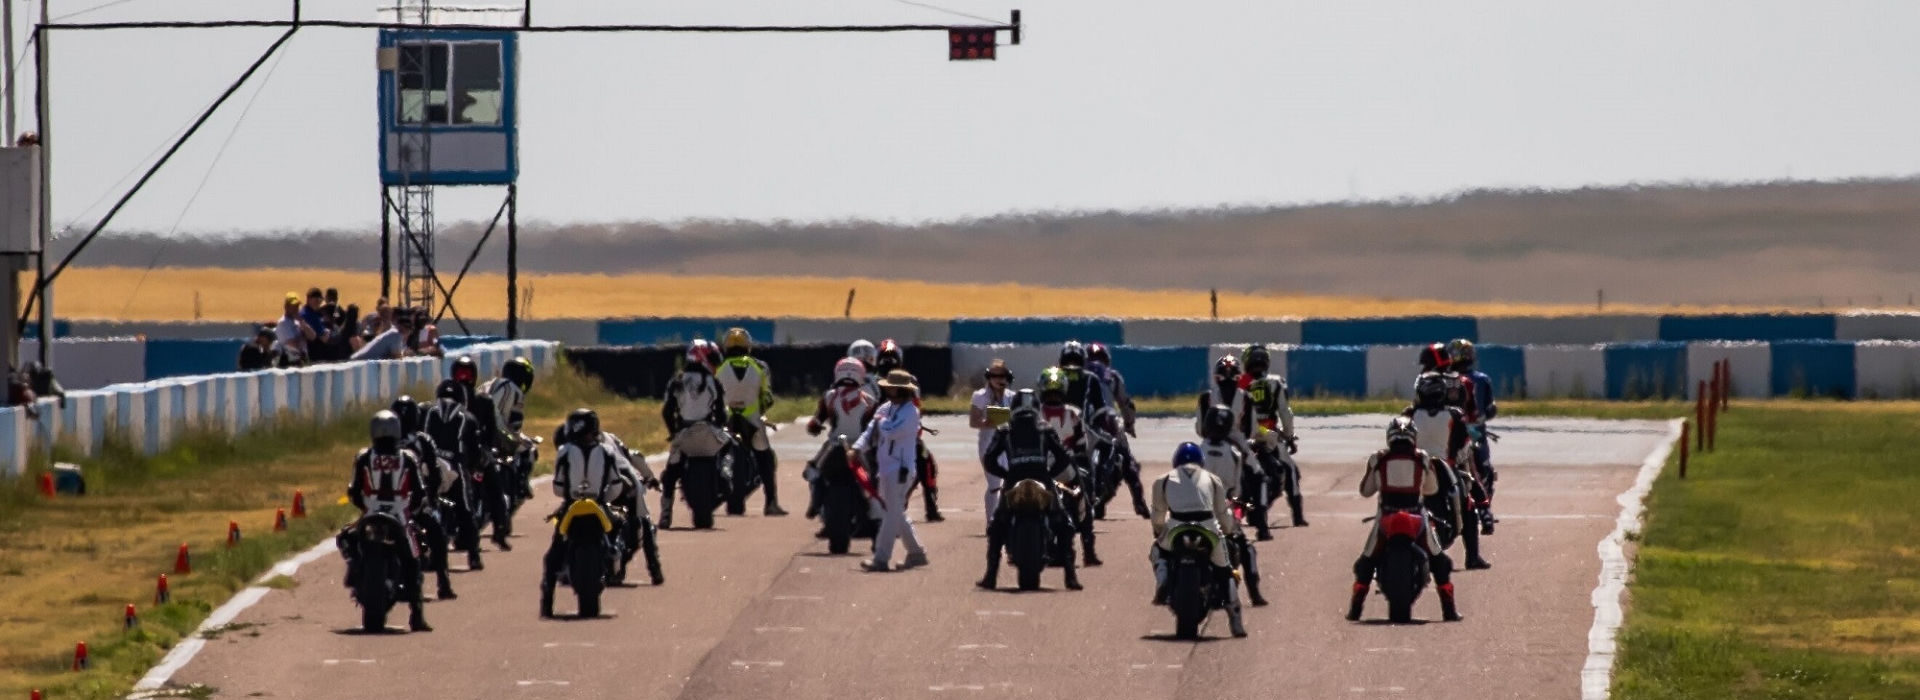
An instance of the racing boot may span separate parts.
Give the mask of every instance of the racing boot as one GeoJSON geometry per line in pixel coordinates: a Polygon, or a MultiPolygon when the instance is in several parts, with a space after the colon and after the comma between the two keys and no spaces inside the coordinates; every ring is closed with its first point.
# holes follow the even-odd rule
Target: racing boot
{"type": "Polygon", "coordinates": [[[662,495],[661,514],[658,523],[659,529],[670,529],[673,516],[673,501],[670,490],[667,495],[662,495]]]}
{"type": "Polygon", "coordinates": [[[451,585],[451,579],[444,565],[444,558],[442,564],[436,571],[436,600],[453,600],[458,598],[451,585]]]}
{"type": "Polygon", "coordinates": [[[655,528],[652,523],[642,520],[640,540],[651,584],[658,587],[665,582],[661,566],[655,528]]]}
{"type": "Polygon", "coordinates": [[[1488,506],[1482,506],[1478,511],[1480,522],[1480,534],[1491,536],[1494,532],[1494,526],[1497,520],[1488,506]]]}
{"type": "Polygon", "coordinates": [[[543,619],[553,619],[554,591],[557,582],[552,575],[544,575],[540,587],[539,616],[543,619]]]}
{"type": "Polygon", "coordinates": [[[1082,538],[1083,552],[1083,566],[1088,567],[1097,567],[1102,565],[1103,563],[1095,552],[1094,537],[1091,532],[1084,534],[1082,538]]]}
{"type": "Polygon", "coordinates": [[[1245,638],[1248,633],[1243,623],[1242,614],[1242,608],[1239,593],[1238,579],[1229,571],[1225,585],[1227,595],[1225,608],[1228,615],[1231,635],[1237,638],[1245,638]]]}
{"type": "Polygon", "coordinates": [[[772,450],[754,450],[754,460],[760,469],[761,486],[764,492],[765,504],[763,508],[763,515],[771,517],[785,516],[789,513],[779,506],[778,497],[777,482],[775,478],[776,470],[776,456],[772,450]]]}
{"type": "Polygon", "coordinates": [[[1163,606],[1168,604],[1170,595],[1169,576],[1166,563],[1156,556],[1153,563],[1156,586],[1152,604],[1156,606],[1163,606]]]}
{"type": "Polygon", "coordinates": [[[925,519],[929,522],[941,522],[945,520],[937,505],[938,488],[929,484],[923,491],[923,498],[926,512],[925,519]]]}
{"type": "Polygon", "coordinates": [[[1347,616],[1348,621],[1358,621],[1361,615],[1365,600],[1371,586],[1375,565],[1371,556],[1362,555],[1355,560],[1353,571],[1355,578],[1355,582],[1352,587],[1352,595],[1347,616]]]}
{"type": "Polygon", "coordinates": [[[1302,496],[1297,493],[1290,493],[1287,497],[1287,502],[1292,515],[1292,527],[1305,527],[1310,524],[1303,517],[1303,511],[1302,496]]]}
{"type": "Polygon", "coordinates": [[[408,626],[411,632],[432,632],[433,628],[428,624],[424,616],[424,607],[417,590],[409,603],[410,609],[408,626]]]}
{"type": "Polygon", "coordinates": [[[469,571],[475,572],[484,570],[484,564],[477,548],[468,550],[467,555],[467,567],[469,571]]]}
{"type": "Polygon", "coordinates": [[[1261,541],[1270,541],[1274,539],[1269,519],[1270,507],[1264,506],[1256,508],[1247,508],[1248,519],[1252,520],[1256,531],[1256,540],[1261,541]]]}
{"type": "Polygon", "coordinates": [[[1078,578],[1075,563],[1072,557],[1068,557],[1063,561],[1064,579],[1064,585],[1067,590],[1079,591],[1084,589],[1078,578]]]}
{"type": "Polygon", "coordinates": [[[1464,619],[1457,611],[1454,586],[1449,582],[1435,587],[1439,595],[1444,620],[1450,622],[1457,622],[1464,619]]]}
{"type": "Polygon", "coordinates": [[[1350,605],[1347,612],[1346,619],[1350,621],[1358,621],[1362,614],[1364,605],[1369,589],[1369,583],[1356,582],[1352,586],[1350,605]]]}
{"type": "Polygon", "coordinates": [[[987,590],[993,590],[997,588],[997,579],[1003,552],[1003,544],[998,536],[989,535],[989,542],[986,571],[982,579],[976,582],[977,587],[987,590]]]}
{"type": "Polygon", "coordinates": [[[1461,536],[1466,557],[1466,569],[1471,570],[1482,570],[1491,568],[1491,564],[1480,555],[1480,533],[1483,529],[1476,529],[1474,521],[1479,517],[1475,511],[1469,511],[1463,524],[1461,536]]]}

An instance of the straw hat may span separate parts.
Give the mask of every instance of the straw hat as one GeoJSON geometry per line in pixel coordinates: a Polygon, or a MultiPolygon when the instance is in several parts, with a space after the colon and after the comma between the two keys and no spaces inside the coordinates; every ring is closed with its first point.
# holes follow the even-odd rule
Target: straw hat
{"type": "Polygon", "coordinates": [[[877,383],[879,387],[884,388],[918,389],[913,376],[905,370],[896,369],[891,371],[877,383]]]}

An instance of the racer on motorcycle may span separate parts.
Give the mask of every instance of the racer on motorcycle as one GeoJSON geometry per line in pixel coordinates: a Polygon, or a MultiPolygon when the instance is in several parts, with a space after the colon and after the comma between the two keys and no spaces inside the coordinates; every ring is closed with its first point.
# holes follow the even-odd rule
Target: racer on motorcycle
{"type": "MultiPolygon", "coordinates": [[[[1262,483],[1257,479],[1242,479],[1260,469],[1251,447],[1234,429],[1231,409],[1225,405],[1215,405],[1208,410],[1204,419],[1204,441],[1200,444],[1204,458],[1204,467],[1221,481],[1226,490],[1226,498],[1244,506],[1246,496],[1242,491],[1242,483],[1262,483]]],[[[1250,602],[1257,607],[1269,605],[1259,589],[1260,576],[1256,550],[1242,532],[1228,539],[1231,558],[1244,572],[1250,602]]]]}
{"type": "Polygon", "coordinates": [[[490,455],[483,441],[481,423],[467,408],[465,390],[456,380],[447,378],[435,390],[436,399],[428,408],[422,420],[423,427],[438,451],[438,461],[453,469],[454,479],[441,485],[455,507],[442,513],[442,523],[455,539],[453,546],[466,551],[468,571],[477,571],[485,569],[481,556],[479,531],[487,514],[482,489],[476,481],[476,475],[483,475],[490,455]]]}
{"type": "MultiPolygon", "coordinates": [[[[989,446],[980,459],[985,472],[1001,479],[1002,483],[1015,484],[1031,479],[1046,486],[1052,499],[1049,519],[1057,550],[1066,552],[1063,563],[1066,587],[1071,590],[1082,590],[1073,559],[1074,522],[1064,507],[1059,493],[1058,479],[1073,470],[1073,460],[1052,427],[1041,420],[1040,401],[1031,389],[1019,391],[1011,400],[1009,407],[1011,413],[1008,423],[997,428],[989,446]]],[[[1014,512],[1011,504],[1002,498],[998,508],[989,516],[987,571],[977,585],[990,590],[996,587],[1000,562],[1014,512]]]]}
{"type": "Polygon", "coordinates": [[[723,337],[721,345],[724,358],[715,373],[721,387],[726,405],[742,428],[751,434],[740,436],[748,442],[764,493],[763,515],[783,516],[788,513],[779,505],[776,479],[777,461],[769,441],[764,412],[774,404],[769,369],[765,363],[751,356],[752,338],[746,329],[736,327],[728,330],[723,337]]]}
{"type": "MultiPolygon", "coordinates": [[[[1364,497],[1378,496],[1379,512],[1383,515],[1392,510],[1412,510],[1424,513],[1423,500],[1438,493],[1439,485],[1434,469],[1434,458],[1418,447],[1418,430],[1411,419],[1402,416],[1393,419],[1387,429],[1388,446],[1371,456],[1358,492],[1364,497]]],[[[1455,590],[1450,580],[1452,561],[1440,547],[1433,527],[1429,524],[1421,528],[1420,541],[1428,556],[1428,567],[1442,604],[1443,618],[1448,621],[1460,621],[1455,599],[1455,590]]],[[[1358,621],[1375,572],[1375,557],[1384,541],[1380,535],[1384,518],[1375,518],[1361,554],[1354,563],[1355,577],[1347,620],[1358,621]]]]}
{"type": "MultiPolygon", "coordinates": [[[[403,429],[400,418],[392,412],[383,410],[373,416],[370,427],[371,446],[363,449],[354,458],[353,475],[346,494],[350,502],[364,514],[372,512],[383,512],[399,520],[408,540],[398,553],[401,561],[400,574],[404,582],[404,594],[410,608],[409,629],[418,632],[433,631],[425,619],[421,588],[423,580],[419,558],[419,546],[413,535],[412,521],[424,506],[430,494],[420,479],[421,468],[416,464],[413,453],[402,447],[403,429]]],[[[341,549],[348,558],[348,580],[351,587],[355,573],[354,561],[351,555],[355,548],[346,529],[341,537],[346,546],[341,549]]]]}
{"type": "Polygon", "coordinates": [[[1490,510],[1498,475],[1491,460],[1487,421],[1497,417],[1498,406],[1493,397],[1494,389],[1490,378],[1475,367],[1477,354],[1474,344],[1467,339],[1455,339],[1448,344],[1447,350],[1452,370],[1460,374],[1465,381],[1467,397],[1463,407],[1473,446],[1475,475],[1485,494],[1477,509],[1482,535],[1491,535],[1498,520],[1490,510]]]}
{"type": "Polygon", "coordinates": [[[1111,364],[1111,358],[1106,345],[1097,342],[1086,345],[1087,360],[1084,373],[1088,379],[1087,398],[1083,406],[1083,415],[1104,426],[1102,432],[1111,436],[1115,444],[1115,455],[1120,471],[1119,477],[1129,490],[1135,512],[1144,519],[1149,516],[1147,505],[1143,497],[1139,466],[1130,449],[1129,437],[1135,433],[1135,405],[1126,389],[1124,377],[1111,364]]]}
{"type": "Polygon", "coordinates": [[[688,345],[681,371],[669,381],[663,397],[662,416],[670,441],[669,456],[662,475],[661,517],[658,526],[664,530],[671,527],[676,489],[684,473],[685,455],[681,445],[690,440],[700,440],[701,444],[726,443],[730,438],[725,431],[727,410],[721,385],[714,375],[719,353],[709,340],[697,339],[688,345]]]}
{"type": "MultiPolygon", "coordinates": [[[[1239,534],[1240,528],[1227,499],[1227,488],[1205,465],[1205,456],[1201,447],[1193,442],[1184,442],[1175,450],[1172,470],[1154,481],[1151,517],[1155,541],[1150,553],[1156,580],[1155,605],[1164,605],[1170,595],[1169,574],[1165,558],[1173,528],[1171,522],[1201,526],[1220,539],[1239,534]]],[[[1227,590],[1226,603],[1231,633],[1236,637],[1248,636],[1243,623],[1237,580],[1229,563],[1227,547],[1214,547],[1211,554],[1214,571],[1227,590]]]]}
{"type": "Polygon", "coordinates": [[[435,572],[437,585],[436,600],[449,600],[457,598],[452,588],[447,563],[449,536],[440,495],[452,487],[451,481],[458,479],[458,472],[440,458],[438,449],[431,437],[423,431],[421,406],[408,395],[401,395],[392,402],[389,409],[401,420],[403,438],[401,447],[413,454],[427,495],[416,522],[424,533],[427,558],[426,566],[435,572]]]}
{"type": "MultiPolygon", "coordinates": [[[[1303,516],[1302,493],[1299,470],[1291,455],[1297,452],[1297,437],[1294,427],[1294,418],[1289,404],[1290,392],[1284,378],[1270,374],[1271,356],[1265,345],[1254,344],[1245,349],[1241,363],[1245,371],[1239,382],[1240,393],[1239,426],[1242,434],[1249,438],[1267,474],[1278,476],[1262,486],[1267,494],[1285,492],[1294,527],[1306,527],[1308,523],[1303,516]]],[[[1271,539],[1265,505],[1261,505],[1257,513],[1256,529],[1260,540],[1271,539]]]]}
{"type": "MultiPolygon", "coordinates": [[[[558,527],[559,517],[577,500],[590,499],[607,506],[623,502],[644,504],[635,492],[645,487],[634,481],[635,473],[623,447],[605,437],[601,430],[598,417],[592,410],[582,408],[570,414],[564,427],[566,442],[558,447],[552,490],[562,501],[553,518],[556,522],[549,547],[543,558],[543,568],[540,586],[539,615],[543,618],[553,618],[553,597],[560,570],[565,564],[566,551],[564,535],[558,527]]],[[[649,565],[657,586],[660,581],[657,554],[649,552],[649,565]]],[[[629,515],[637,520],[645,517],[642,510],[629,515]]]]}
{"type": "Polygon", "coordinates": [[[1075,468],[1066,473],[1062,481],[1078,492],[1077,503],[1069,512],[1078,527],[1082,546],[1082,565],[1092,567],[1103,565],[1095,550],[1095,534],[1092,522],[1090,501],[1096,498],[1087,465],[1087,447],[1080,410],[1067,401],[1066,376],[1060,368],[1052,367],[1042,371],[1038,381],[1040,403],[1040,419],[1055,433],[1073,456],[1075,468]]]}
{"type": "Polygon", "coordinates": [[[450,366],[449,375],[464,390],[466,407],[478,424],[480,442],[485,452],[478,467],[488,474],[487,485],[481,491],[476,500],[481,503],[482,516],[492,522],[491,541],[502,551],[511,551],[512,547],[508,539],[512,532],[511,509],[503,476],[495,473],[493,458],[505,439],[501,431],[500,407],[496,405],[491,395],[477,389],[478,367],[471,356],[463,355],[456,358],[450,366]]]}
{"type": "Polygon", "coordinates": [[[534,365],[525,357],[516,357],[502,365],[499,375],[486,386],[486,393],[495,407],[495,429],[501,441],[498,447],[502,454],[513,456],[515,474],[508,475],[522,502],[532,497],[529,480],[533,466],[533,439],[522,433],[526,397],[534,381],[534,365]]]}
{"type": "Polygon", "coordinates": [[[1450,532],[1464,540],[1468,569],[1483,569],[1491,567],[1480,555],[1479,532],[1475,527],[1477,515],[1470,509],[1480,493],[1480,485],[1475,482],[1471,467],[1470,436],[1464,412],[1445,403],[1452,375],[1432,372],[1423,374],[1416,380],[1415,403],[1403,411],[1402,415],[1412,421],[1418,436],[1417,446],[1442,463],[1435,467],[1440,490],[1428,507],[1450,532]]]}
{"type": "Polygon", "coordinates": [[[839,437],[855,438],[862,433],[878,405],[878,398],[865,392],[866,368],[859,360],[847,356],[836,363],[834,371],[834,383],[820,399],[814,415],[808,422],[807,431],[810,436],[818,436],[826,431],[829,436],[815,456],[809,459],[803,475],[810,484],[814,484],[805,516],[809,519],[817,518],[823,505],[817,481],[820,461],[833,449],[839,449],[839,437]]]}

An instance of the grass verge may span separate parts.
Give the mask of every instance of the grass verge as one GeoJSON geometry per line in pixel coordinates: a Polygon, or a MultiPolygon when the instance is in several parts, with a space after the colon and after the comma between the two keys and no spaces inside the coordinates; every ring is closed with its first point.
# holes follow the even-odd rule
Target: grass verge
{"type": "Polygon", "coordinates": [[[1614,688],[1615,698],[1642,700],[1726,698],[1920,698],[1920,560],[1913,538],[1920,530],[1920,469],[1915,469],[1910,437],[1920,429],[1920,408],[1912,403],[1876,404],[1811,401],[1737,405],[1720,419],[1717,451],[1695,456],[1684,481],[1671,464],[1653,489],[1640,542],[1614,688]]]}
{"type": "MultiPolygon", "coordinates": [[[[35,492],[36,477],[0,481],[0,697],[26,697],[30,688],[44,689],[51,698],[119,698],[173,646],[195,629],[211,610],[251,583],[278,560],[316,544],[354,516],[352,509],[337,502],[347,481],[351,457],[363,444],[366,409],[347,418],[318,426],[288,422],[233,438],[210,432],[188,434],[162,454],[147,457],[116,441],[96,457],[79,459],[63,449],[56,458],[81,463],[88,478],[88,496],[44,500],[35,492]],[[305,491],[310,517],[290,520],[287,533],[271,532],[276,508],[288,508],[295,490],[305,491]],[[91,671],[76,674],[69,671],[75,642],[89,644],[91,671]],[[191,548],[193,573],[172,575],[173,556],[182,542],[191,548]],[[154,606],[155,581],[160,573],[168,573],[173,602],[154,606]],[[223,545],[228,520],[240,524],[243,542],[230,550],[223,545]],[[140,626],[122,630],[122,612],[129,602],[138,606],[140,626]]],[[[603,415],[603,424],[636,447],[655,452],[665,445],[657,401],[631,401],[605,392],[595,383],[564,367],[541,377],[528,404],[530,430],[547,435],[571,409],[591,405],[603,415]]],[[[813,408],[810,400],[786,399],[769,416],[788,420],[813,408]]],[[[292,581],[276,580],[269,587],[291,586],[292,581]]],[[[351,605],[343,592],[340,605],[351,605]]]]}

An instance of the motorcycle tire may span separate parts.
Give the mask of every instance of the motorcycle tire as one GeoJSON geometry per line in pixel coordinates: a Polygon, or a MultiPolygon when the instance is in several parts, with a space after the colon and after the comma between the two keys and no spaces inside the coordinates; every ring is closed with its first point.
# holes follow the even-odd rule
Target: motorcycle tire
{"type": "Polygon", "coordinates": [[[844,484],[832,484],[826,487],[821,515],[826,532],[829,552],[833,554],[847,554],[850,550],[852,537],[857,526],[853,505],[864,502],[854,491],[856,487],[844,484]]]}
{"type": "Polygon", "coordinates": [[[1015,520],[1010,530],[1009,550],[1017,567],[1017,582],[1019,590],[1030,591],[1039,589],[1042,575],[1049,564],[1050,533],[1045,523],[1022,518],[1015,520]]]}
{"type": "Polygon", "coordinates": [[[1417,573],[1420,567],[1412,543],[1402,541],[1389,545],[1384,561],[1378,570],[1378,578],[1382,592],[1388,600],[1388,621],[1396,623],[1411,623],[1413,605],[1418,593],[1417,573]]]}
{"type": "Polygon", "coordinates": [[[1175,573],[1170,603],[1176,618],[1175,638],[1186,640],[1198,639],[1200,627],[1208,616],[1209,604],[1207,592],[1212,585],[1204,566],[1190,565],[1178,567],[1175,573]]]}
{"type": "Polygon", "coordinates": [[[606,554],[604,540],[597,534],[597,527],[576,528],[569,536],[569,570],[571,587],[576,597],[578,616],[582,618],[599,617],[601,609],[601,595],[604,583],[606,554]]]}
{"type": "Polygon", "coordinates": [[[689,458],[685,474],[680,485],[691,513],[693,528],[704,530],[714,528],[714,511],[719,502],[719,469],[716,457],[703,458],[689,458]]]}
{"type": "Polygon", "coordinates": [[[361,630],[367,633],[382,633],[386,631],[386,623],[395,599],[389,571],[390,559],[383,551],[380,556],[367,557],[357,564],[358,587],[355,592],[355,597],[361,608],[361,630]]]}

